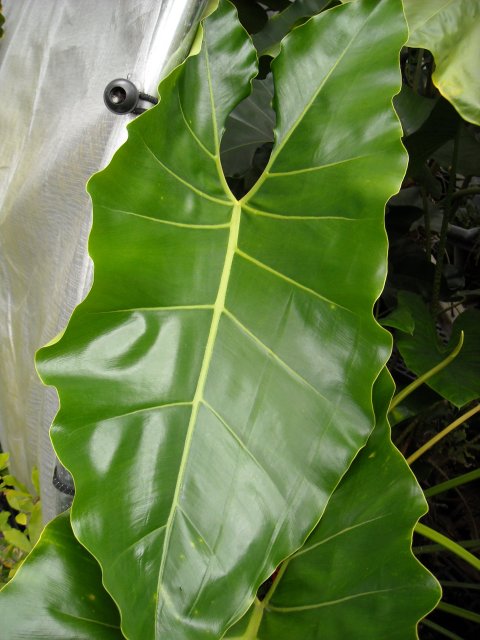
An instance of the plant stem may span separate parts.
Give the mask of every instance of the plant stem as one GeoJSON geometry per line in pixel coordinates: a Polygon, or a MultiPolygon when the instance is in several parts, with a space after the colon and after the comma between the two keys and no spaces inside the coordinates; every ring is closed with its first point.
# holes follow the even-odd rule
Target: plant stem
{"type": "Polygon", "coordinates": [[[431,236],[430,213],[429,204],[425,187],[422,186],[421,193],[422,193],[422,197],[424,213],[424,219],[426,239],[425,251],[426,251],[427,260],[430,264],[431,260],[431,236]]]}
{"type": "Polygon", "coordinates": [[[466,609],[447,603],[441,601],[438,603],[437,608],[438,609],[457,616],[480,624],[480,615],[476,613],[466,609]]]}
{"type": "Polygon", "coordinates": [[[439,544],[456,555],[461,558],[475,568],[475,569],[480,570],[480,559],[446,536],[421,523],[417,523],[415,527],[415,532],[439,544]]]}
{"type": "Polygon", "coordinates": [[[480,590],[480,584],[476,583],[463,582],[455,581],[443,581],[442,579],[441,583],[442,587],[448,587],[464,589],[479,590],[480,590]]]}
{"type": "Polygon", "coordinates": [[[480,410],[480,404],[478,404],[454,421],[439,433],[437,434],[418,449],[412,455],[407,458],[407,463],[410,465],[438,442],[480,410]]]}
{"type": "Polygon", "coordinates": [[[468,187],[470,188],[460,189],[456,191],[456,192],[452,194],[451,199],[453,201],[459,198],[465,197],[466,196],[480,194],[480,187],[468,187]]]}
{"type": "Polygon", "coordinates": [[[454,360],[462,348],[464,339],[464,334],[461,330],[459,341],[454,350],[443,360],[439,364],[420,376],[410,384],[393,397],[389,409],[389,413],[409,395],[420,386],[436,374],[438,373],[454,360]]]}
{"type": "MultiPolygon", "coordinates": [[[[426,545],[422,545],[413,547],[413,552],[417,555],[436,553],[444,551],[449,551],[445,547],[439,544],[430,544],[426,545]]],[[[480,539],[472,540],[463,540],[456,543],[464,549],[475,549],[480,548],[480,539]]]]}
{"type": "Polygon", "coordinates": [[[422,620],[420,623],[436,631],[442,635],[452,640],[465,640],[454,633],[435,623],[429,620],[422,620]]]}
{"type": "Polygon", "coordinates": [[[459,145],[459,131],[458,129],[454,139],[452,162],[450,170],[450,176],[445,203],[437,255],[437,259],[435,268],[432,295],[431,308],[435,315],[439,310],[439,298],[440,294],[441,278],[443,270],[445,255],[447,239],[448,226],[452,211],[452,200],[456,182],[456,174],[459,145]]]}
{"type": "MultiPolygon", "coordinates": [[[[238,640],[256,640],[258,632],[263,616],[264,611],[273,595],[289,563],[288,561],[284,561],[279,569],[277,574],[264,599],[261,601],[256,598],[254,605],[254,610],[250,619],[249,623],[245,632],[238,640]]],[[[237,640],[237,638],[233,638],[230,640],[237,640]]]]}
{"type": "Polygon", "coordinates": [[[466,298],[464,296],[462,299],[454,304],[453,303],[449,306],[443,309],[437,314],[437,318],[438,318],[443,315],[448,313],[452,313],[451,314],[453,318],[453,313],[457,308],[462,306],[465,302],[466,298]]]}
{"type": "Polygon", "coordinates": [[[289,564],[289,560],[287,560],[282,563],[274,580],[262,603],[264,608],[267,607],[277,588],[289,564]]]}
{"type": "Polygon", "coordinates": [[[413,89],[417,94],[422,95],[421,90],[422,68],[424,52],[424,48],[419,48],[417,54],[417,60],[413,82],[413,89]]]}
{"type": "Polygon", "coordinates": [[[257,636],[258,630],[260,626],[263,615],[264,607],[261,601],[256,598],[254,605],[254,609],[245,633],[238,640],[256,640],[257,636]]]}
{"type": "Polygon", "coordinates": [[[475,470],[461,475],[444,482],[436,485],[424,491],[425,497],[431,497],[459,486],[473,481],[480,478],[480,468],[475,470]]]}

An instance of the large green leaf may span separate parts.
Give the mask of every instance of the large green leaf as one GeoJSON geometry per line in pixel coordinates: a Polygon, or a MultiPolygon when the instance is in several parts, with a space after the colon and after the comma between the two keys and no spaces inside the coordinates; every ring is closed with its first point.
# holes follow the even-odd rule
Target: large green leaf
{"type": "Polygon", "coordinates": [[[431,51],[435,60],[435,68],[433,79],[440,91],[455,107],[465,120],[480,125],[480,66],[478,62],[480,58],[480,0],[403,0],[410,34],[407,44],[412,47],[423,48],[431,51]]]}
{"type": "Polygon", "coordinates": [[[320,522],[303,547],[286,561],[263,601],[257,601],[245,619],[226,634],[232,640],[290,640],[295,637],[304,640],[376,640],[382,638],[393,640],[417,639],[416,622],[434,607],[441,595],[437,581],[422,568],[410,550],[413,525],[426,510],[426,503],[403,458],[392,444],[386,414],[394,385],[385,369],[374,387],[379,421],[366,446],[358,455],[329,502],[320,522]]]}
{"type": "Polygon", "coordinates": [[[105,584],[122,611],[122,628],[127,638],[216,639],[250,607],[257,589],[280,561],[301,546],[315,525],[330,496],[373,429],[372,387],[388,356],[390,341],[370,313],[386,276],[386,238],[383,223],[384,202],[397,190],[406,166],[399,125],[390,103],[399,86],[398,52],[406,36],[400,0],[364,0],[323,13],[291,33],[274,65],[277,123],[275,145],[265,174],[246,197],[237,202],[226,185],[219,159],[219,146],[227,115],[246,94],[255,71],[255,50],[225,1],[206,23],[202,51],[177,69],[160,85],[161,102],[129,126],[129,139],[106,170],[92,179],[89,188],[95,206],[90,251],[95,263],[95,281],[88,298],[76,310],[63,337],[40,353],[38,363],[45,381],[58,387],[61,407],[51,432],[56,451],[74,476],[77,491],[71,517],[75,534],[101,563],[105,584]]]}
{"type": "Polygon", "coordinates": [[[68,513],[61,515],[48,524],[39,541],[11,581],[0,592],[0,633],[2,640],[18,640],[23,639],[50,640],[54,639],[73,640],[116,640],[123,638],[118,611],[114,603],[102,586],[101,573],[97,563],[77,541],[72,532],[68,513]]]}
{"type": "Polygon", "coordinates": [[[392,313],[392,322],[389,315],[382,320],[382,324],[399,329],[396,344],[407,366],[419,376],[429,371],[445,359],[458,344],[461,330],[464,332],[464,344],[458,356],[445,368],[425,383],[456,406],[460,407],[467,403],[480,397],[480,311],[471,309],[464,312],[454,321],[451,337],[448,344],[442,344],[439,338],[434,320],[427,306],[418,295],[402,290],[398,297],[398,306],[392,313]]]}

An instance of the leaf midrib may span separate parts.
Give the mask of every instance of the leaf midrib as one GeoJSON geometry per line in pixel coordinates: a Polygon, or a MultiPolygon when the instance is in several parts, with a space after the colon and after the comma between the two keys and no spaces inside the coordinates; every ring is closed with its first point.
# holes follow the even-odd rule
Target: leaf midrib
{"type": "Polygon", "coordinates": [[[213,308],[212,320],[196,388],[192,403],[192,409],[186,434],[183,452],[178,473],[177,481],[170,511],[165,527],[166,531],[157,586],[157,603],[155,633],[157,638],[157,628],[158,616],[160,609],[158,605],[162,598],[164,603],[169,603],[169,598],[163,589],[163,581],[175,516],[179,508],[179,497],[188,461],[199,410],[203,400],[204,391],[219,327],[221,317],[224,310],[228,286],[233,260],[237,250],[240,225],[241,207],[239,201],[234,197],[229,188],[220,161],[220,144],[211,75],[206,37],[204,32],[203,50],[208,81],[210,98],[214,143],[216,152],[213,158],[216,165],[219,179],[232,205],[232,215],[228,225],[230,229],[224,263],[217,295],[213,308]]]}
{"type": "MultiPolygon", "coordinates": [[[[263,173],[247,194],[244,196],[240,202],[247,204],[254,194],[258,191],[265,181],[270,175],[269,171],[295,131],[304,118],[307,113],[315,102],[319,94],[322,90],[349,50],[352,45],[376,12],[372,11],[366,18],[358,30],[353,35],[346,45],[340,56],[335,61],[331,68],[325,76],[319,86],[293,123],[288,132],[280,142],[274,146],[273,150],[267,165],[263,173]]],[[[285,49],[283,47],[280,55],[284,54],[285,49]]]]}
{"type": "Polygon", "coordinates": [[[159,602],[162,591],[163,579],[174,520],[179,506],[179,497],[188,461],[199,410],[202,403],[205,386],[216,340],[221,316],[224,311],[227,292],[233,260],[236,250],[239,232],[241,207],[237,201],[233,207],[229,236],[225,260],[217,296],[213,309],[213,315],[197,385],[192,403],[192,409],[186,435],[183,453],[178,473],[178,477],[173,498],[172,505],[166,525],[166,532],[162,557],[159,574],[157,594],[159,602]]]}
{"type": "MultiPolygon", "coordinates": [[[[160,609],[159,602],[169,605],[170,601],[168,593],[163,590],[163,581],[175,516],[180,507],[179,498],[184,479],[200,407],[204,402],[203,395],[217,337],[221,316],[226,310],[225,304],[232,265],[235,255],[241,255],[253,261],[251,257],[239,250],[238,245],[242,206],[247,205],[250,199],[269,176],[268,170],[273,164],[293,133],[315,101],[319,94],[373,14],[373,11],[362,24],[349,41],[341,55],[326,75],[312,97],[293,124],[284,138],[274,150],[264,172],[249,192],[240,201],[234,197],[227,183],[220,159],[220,143],[210,68],[206,35],[204,32],[203,52],[205,59],[211,105],[213,136],[216,153],[211,156],[216,165],[220,183],[232,205],[232,215],[228,226],[230,230],[225,258],[216,299],[213,308],[212,320],[196,388],[192,403],[192,410],[186,434],[183,452],[179,468],[171,509],[165,526],[166,530],[157,586],[157,601],[155,634],[157,638],[157,626],[160,609]]],[[[198,141],[197,137],[184,116],[185,122],[192,135],[198,141]]],[[[194,188],[204,198],[214,200],[211,196],[194,188]]],[[[229,202],[215,198],[221,205],[229,202]]],[[[163,167],[177,179],[178,175],[163,167]]],[[[193,186],[180,178],[188,188],[193,186]]],[[[156,155],[149,149],[156,159],[164,166],[156,155]]],[[[312,290],[308,291],[324,299],[324,298],[312,290]]],[[[265,265],[260,263],[263,268],[270,269],[265,265]]],[[[303,288],[299,283],[291,282],[303,288]]]]}

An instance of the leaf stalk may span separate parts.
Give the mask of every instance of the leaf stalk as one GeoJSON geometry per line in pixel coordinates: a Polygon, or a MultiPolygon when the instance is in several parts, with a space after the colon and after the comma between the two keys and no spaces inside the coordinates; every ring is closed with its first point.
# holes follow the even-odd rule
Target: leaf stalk
{"type": "Polygon", "coordinates": [[[439,304],[441,280],[445,258],[448,227],[452,212],[452,205],[456,179],[459,144],[459,129],[455,136],[454,141],[452,161],[449,180],[441,229],[434,275],[431,306],[432,311],[435,315],[439,310],[439,304]]]}
{"type": "Polygon", "coordinates": [[[462,348],[464,340],[464,332],[461,330],[459,341],[455,348],[447,357],[434,367],[420,376],[410,384],[393,397],[390,405],[389,412],[390,412],[416,389],[442,370],[456,358],[462,348]]]}
{"type": "Polygon", "coordinates": [[[450,424],[423,445],[416,451],[412,455],[407,458],[407,463],[410,465],[442,439],[451,432],[479,411],[480,411],[480,404],[477,405],[465,413],[450,424]]]}
{"type": "Polygon", "coordinates": [[[415,532],[439,544],[459,557],[478,570],[480,570],[480,559],[446,536],[420,522],[415,527],[415,532]]]}
{"type": "Polygon", "coordinates": [[[442,601],[438,603],[437,608],[438,609],[457,616],[480,624],[480,615],[472,611],[471,611],[442,601]]]}
{"type": "Polygon", "coordinates": [[[438,484],[424,491],[424,495],[427,497],[432,497],[439,494],[462,485],[471,482],[480,478],[480,468],[475,470],[461,475],[446,481],[438,484]]]}

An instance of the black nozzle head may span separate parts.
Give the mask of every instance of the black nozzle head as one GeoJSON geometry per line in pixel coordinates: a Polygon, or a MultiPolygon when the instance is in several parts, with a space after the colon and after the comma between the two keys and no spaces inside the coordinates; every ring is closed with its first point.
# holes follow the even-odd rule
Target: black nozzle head
{"type": "Polygon", "coordinates": [[[112,81],[107,85],[104,91],[104,100],[105,104],[109,110],[116,114],[125,114],[134,112],[138,103],[140,95],[139,91],[135,85],[127,79],[120,78],[112,81]]]}

